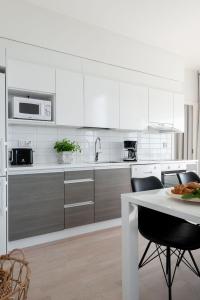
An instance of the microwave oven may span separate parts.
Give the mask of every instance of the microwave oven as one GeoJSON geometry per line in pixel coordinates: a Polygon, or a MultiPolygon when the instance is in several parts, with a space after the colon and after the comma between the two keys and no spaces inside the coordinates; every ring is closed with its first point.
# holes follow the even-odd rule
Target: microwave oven
{"type": "Polygon", "coordinates": [[[52,108],[51,101],[49,100],[34,99],[30,98],[20,97],[13,96],[11,100],[11,112],[12,118],[23,119],[39,120],[46,121],[51,121],[52,117],[52,108]]]}

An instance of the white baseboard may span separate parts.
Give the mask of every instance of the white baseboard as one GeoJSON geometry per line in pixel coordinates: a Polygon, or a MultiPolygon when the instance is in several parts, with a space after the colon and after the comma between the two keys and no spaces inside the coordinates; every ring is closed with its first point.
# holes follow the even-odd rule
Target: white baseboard
{"type": "Polygon", "coordinates": [[[117,219],[101,222],[91,224],[77,227],[56,232],[37,236],[35,237],[28,238],[10,242],[8,242],[8,251],[11,251],[12,249],[19,248],[24,248],[33,246],[46,243],[64,239],[80,235],[97,231],[114,227],[122,225],[121,224],[121,218],[120,218],[118,219],[117,219]]]}

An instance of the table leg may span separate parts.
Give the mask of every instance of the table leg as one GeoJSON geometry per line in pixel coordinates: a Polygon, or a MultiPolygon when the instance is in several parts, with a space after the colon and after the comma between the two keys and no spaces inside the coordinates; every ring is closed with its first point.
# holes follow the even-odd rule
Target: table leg
{"type": "Polygon", "coordinates": [[[125,195],[122,195],[122,280],[123,296],[123,300],[139,300],[139,284],[138,263],[139,260],[138,255],[138,207],[128,202],[128,200],[125,195]]]}

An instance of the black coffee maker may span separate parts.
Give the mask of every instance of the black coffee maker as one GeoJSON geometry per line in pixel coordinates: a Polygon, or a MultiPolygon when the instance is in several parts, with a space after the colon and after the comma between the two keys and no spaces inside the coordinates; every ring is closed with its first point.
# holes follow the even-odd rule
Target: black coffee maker
{"type": "Polygon", "coordinates": [[[123,158],[124,161],[137,161],[137,141],[133,141],[127,140],[128,141],[124,141],[123,158]]]}

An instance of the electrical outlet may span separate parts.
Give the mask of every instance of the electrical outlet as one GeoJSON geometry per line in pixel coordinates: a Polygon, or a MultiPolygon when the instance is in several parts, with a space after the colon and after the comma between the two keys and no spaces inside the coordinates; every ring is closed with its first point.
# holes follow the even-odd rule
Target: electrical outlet
{"type": "Polygon", "coordinates": [[[166,149],[168,146],[166,142],[163,142],[162,145],[163,145],[163,149],[166,149]]]}
{"type": "Polygon", "coordinates": [[[30,140],[18,140],[18,146],[22,148],[24,148],[22,147],[26,148],[32,147],[32,141],[30,140]]]}

